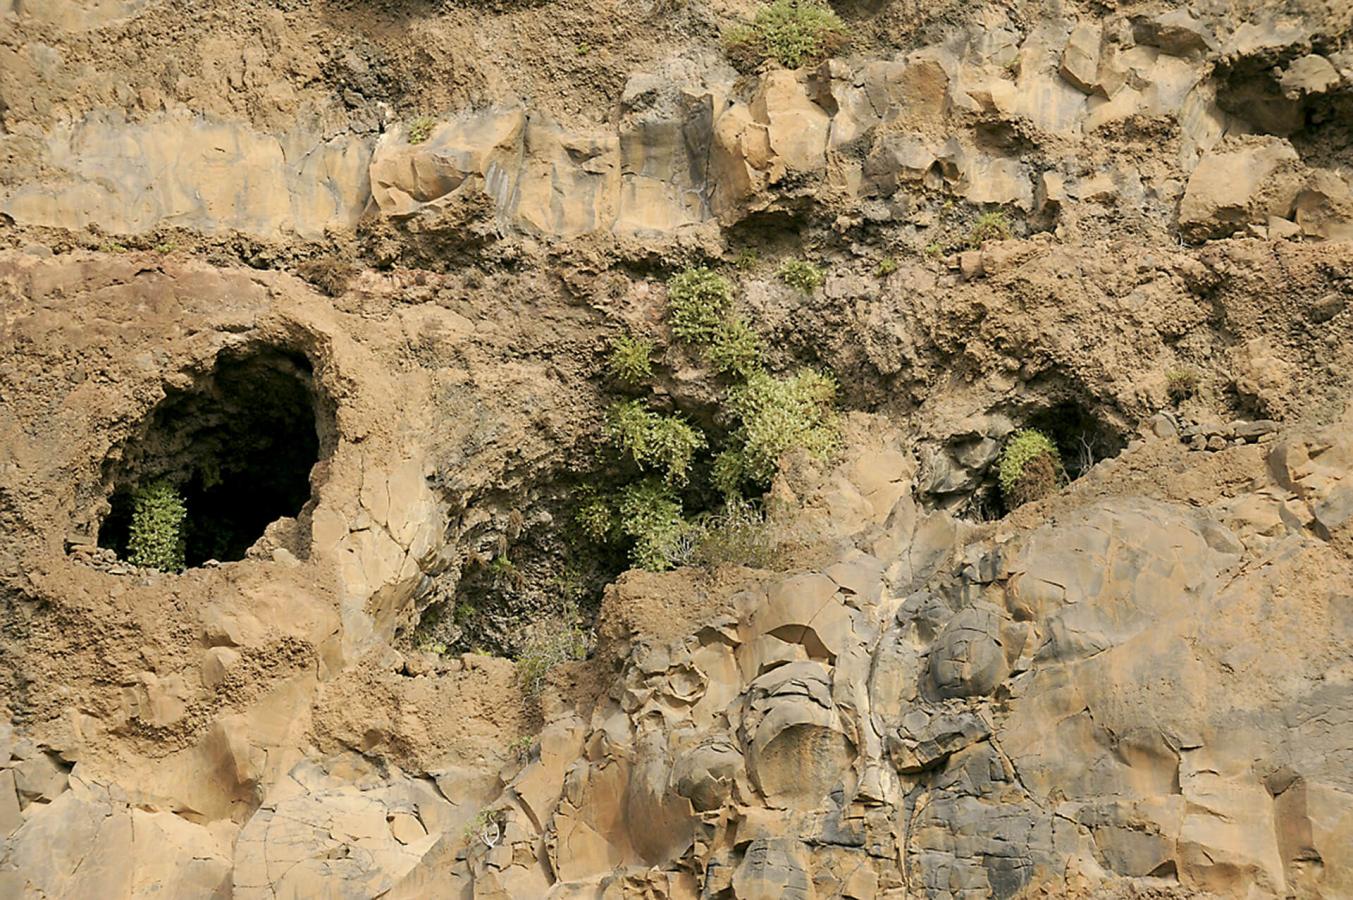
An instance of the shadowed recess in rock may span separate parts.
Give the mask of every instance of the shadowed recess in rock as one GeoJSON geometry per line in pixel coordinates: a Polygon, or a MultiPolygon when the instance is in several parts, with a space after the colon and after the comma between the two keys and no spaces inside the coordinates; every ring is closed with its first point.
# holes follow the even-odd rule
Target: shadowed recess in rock
{"type": "Polygon", "coordinates": [[[99,544],[125,556],[136,489],[162,479],[177,487],[188,510],[183,534],[186,564],[192,568],[208,560],[239,561],[274,521],[299,516],[310,497],[310,472],[320,455],[316,392],[311,364],[302,354],[266,347],[219,355],[212,370],[196,379],[186,390],[171,389],[116,455],[105,462],[105,483],[112,487],[111,509],[99,530],[99,544]]]}

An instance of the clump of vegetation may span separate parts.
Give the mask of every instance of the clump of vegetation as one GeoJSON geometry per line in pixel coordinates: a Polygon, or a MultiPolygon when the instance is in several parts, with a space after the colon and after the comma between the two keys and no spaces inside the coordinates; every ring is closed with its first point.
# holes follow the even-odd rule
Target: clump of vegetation
{"type": "Polygon", "coordinates": [[[975,221],[970,231],[967,243],[972,250],[978,248],[988,240],[1002,240],[1009,239],[1012,233],[1009,218],[1003,211],[995,210],[981,214],[975,221]]]}
{"type": "Polygon", "coordinates": [[[166,480],[159,480],[138,488],[133,497],[133,508],[127,547],[128,559],[133,565],[171,572],[183,570],[185,563],[185,544],[183,528],[187,515],[186,506],[178,489],[166,480]]]}
{"type": "Polygon", "coordinates": [[[692,563],[703,566],[740,565],[762,568],[770,567],[776,559],[776,543],[763,507],[746,500],[735,498],[728,501],[722,511],[704,516],[693,525],[689,557],[692,563]]]}
{"type": "Polygon", "coordinates": [[[721,326],[714,339],[707,349],[707,358],[716,371],[723,374],[732,374],[745,378],[760,369],[763,349],[761,339],[742,318],[733,318],[721,326]]]}
{"type": "Polygon", "coordinates": [[[618,503],[617,526],[621,536],[633,541],[630,556],[633,564],[651,571],[665,571],[678,562],[678,549],[692,526],[685,519],[681,500],[669,484],[652,477],[626,486],[621,490],[618,503]]]}
{"type": "Polygon", "coordinates": [[[1058,450],[1047,435],[1035,429],[1019,430],[1011,437],[1002,453],[999,463],[999,484],[1007,505],[1011,509],[1055,493],[1062,479],[1063,468],[1058,450]]]}
{"type": "Polygon", "coordinates": [[[668,300],[669,318],[673,334],[680,340],[690,343],[709,343],[716,339],[732,307],[734,291],[729,280],[703,266],[686,270],[672,277],[668,283],[668,300]]]}
{"type": "Polygon", "coordinates": [[[740,271],[746,272],[755,269],[760,263],[760,255],[756,249],[748,247],[744,247],[739,250],[735,256],[732,263],[734,267],[740,271]]]}
{"type": "Polygon", "coordinates": [[[607,361],[607,369],[612,376],[624,383],[632,385],[641,383],[652,376],[652,354],[655,346],[652,341],[625,334],[616,336],[612,341],[607,361]]]}
{"type": "Polygon", "coordinates": [[[486,848],[493,849],[502,840],[504,827],[502,814],[497,811],[482,808],[471,821],[464,827],[463,836],[466,841],[471,841],[477,839],[483,843],[486,848]]]}
{"type": "Polygon", "coordinates": [[[806,369],[792,376],[778,378],[764,372],[753,372],[745,383],[730,390],[727,409],[738,424],[732,435],[731,446],[720,454],[714,465],[715,485],[728,496],[740,496],[742,485],[768,486],[776,473],[780,458],[792,449],[804,449],[819,459],[827,459],[839,445],[839,423],[833,407],[837,386],[830,376],[806,369]]]}
{"type": "Polygon", "coordinates": [[[420,115],[408,122],[407,137],[409,143],[415,145],[426,142],[430,137],[436,125],[436,121],[432,116],[420,115]]]}
{"type": "Polygon", "coordinates": [[[577,624],[578,614],[576,608],[566,607],[558,616],[531,627],[516,659],[516,675],[520,686],[528,698],[537,698],[543,690],[548,672],[559,664],[585,658],[588,651],[587,635],[577,624]]]}
{"type": "Polygon", "coordinates": [[[305,280],[316,287],[329,297],[340,297],[347,289],[350,282],[358,273],[358,269],[352,262],[334,254],[330,254],[304,261],[298,265],[297,272],[305,280]]]}
{"type": "Polygon", "coordinates": [[[897,271],[898,267],[898,263],[896,259],[892,257],[884,257],[878,264],[876,268],[876,275],[881,278],[887,277],[897,271]]]}
{"type": "Polygon", "coordinates": [[[821,268],[806,260],[787,260],[782,264],[777,273],[778,277],[786,284],[806,294],[811,294],[825,282],[825,274],[821,268]]]}
{"type": "Polygon", "coordinates": [[[844,23],[830,6],[820,0],[774,0],[759,9],[751,23],[734,27],[723,34],[723,43],[726,54],[736,67],[744,71],[751,71],[771,59],[784,67],[792,69],[820,62],[840,52],[849,43],[849,32],[844,23]]]}
{"type": "Polygon", "coordinates": [[[685,482],[695,453],[706,446],[705,436],[678,415],[663,416],[648,410],[641,400],[613,404],[607,427],[607,433],[612,442],[641,469],[661,471],[667,484],[681,484],[685,482]]]}
{"type": "Polygon", "coordinates": [[[1172,402],[1177,404],[1194,395],[1197,391],[1201,379],[1196,369],[1186,367],[1169,370],[1166,374],[1166,383],[1167,395],[1172,402]]]}

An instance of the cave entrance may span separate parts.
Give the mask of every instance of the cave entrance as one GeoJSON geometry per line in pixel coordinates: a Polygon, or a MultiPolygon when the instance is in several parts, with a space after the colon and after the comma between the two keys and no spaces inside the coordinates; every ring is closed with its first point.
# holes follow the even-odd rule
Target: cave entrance
{"type": "Polygon", "coordinates": [[[1068,480],[1079,479],[1097,462],[1117,456],[1126,447],[1126,441],[1122,434],[1110,425],[1102,421],[1077,402],[1065,401],[1054,406],[1031,415],[1026,421],[1026,426],[1041,431],[1049,437],[1058,449],[1068,480]]]}
{"type": "Polygon", "coordinates": [[[307,549],[300,537],[309,530],[296,527],[311,498],[310,472],[320,458],[323,430],[319,412],[325,408],[318,393],[311,364],[305,356],[279,347],[256,347],[220,353],[212,369],[184,389],[170,389],[116,456],[105,463],[105,485],[111,485],[110,510],[99,528],[98,543],[126,559],[136,494],[148,485],[163,481],[176,489],[187,511],[182,531],[184,563],[190,568],[211,560],[223,562],[240,560],[274,523],[293,526],[279,529],[279,544],[302,556],[307,549]]]}

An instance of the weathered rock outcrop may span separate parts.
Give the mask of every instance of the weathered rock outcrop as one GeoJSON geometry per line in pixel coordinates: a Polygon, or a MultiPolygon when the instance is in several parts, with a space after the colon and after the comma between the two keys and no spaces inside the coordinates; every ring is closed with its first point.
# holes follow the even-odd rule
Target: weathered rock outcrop
{"type": "Polygon", "coordinates": [[[848,54],[803,68],[734,71],[717,45],[738,4],[488,3],[0,0],[0,897],[462,900],[873,900],[877,898],[1347,898],[1353,893],[1353,166],[1353,7],[1328,0],[990,4],[884,3],[839,9],[854,36],[848,54]],[[767,372],[826,369],[840,385],[842,436],[835,454],[784,453],[747,553],[718,564],[624,573],[624,548],[584,542],[577,507],[627,476],[603,438],[613,404],[638,393],[607,362],[620,334],[652,342],[645,402],[698,424],[709,443],[682,489],[686,513],[738,525],[706,477],[714,452],[737,444],[726,401],[738,380],[672,334],[667,279],[695,265],[725,274],[767,372]],[[183,533],[184,570],[163,573],[126,552],[134,490],[172,473],[197,493],[183,533]],[[1061,453],[1055,493],[1013,509],[997,478],[1003,448],[1021,428],[1045,429],[1061,453]],[[569,645],[532,659],[529,642],[543,633],[569,645]]]}

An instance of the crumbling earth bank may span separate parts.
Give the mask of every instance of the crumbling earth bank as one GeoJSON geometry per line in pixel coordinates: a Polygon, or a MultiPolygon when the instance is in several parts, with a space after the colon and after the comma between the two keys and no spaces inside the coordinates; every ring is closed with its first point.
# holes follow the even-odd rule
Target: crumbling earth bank
{"type": "Polygon", "coordinates": [[[720,898],[1353,896],[1353,408],[1350,10],[1339,4],[891,4],[842,11],[856,36],[850,53],[816,67],[738,75],[718,52],[717,33],[743,5],[331,3],[0,2],[0,810],[0,897],[720,898]],[[559,613],[571,525],[567,499],[594,474],[602,422],[618,391],[603,369],[608,339],[627,330],[659,339],[653,387],[663,407],[716,423],[721,386],[666,336],[664,279],[698,262],[726,270],[773,369],[830,368],[847,409],[841,452],[829,462],[789,454],[766,502],[784,549],[770,566],[623,573],[592,598],[590,657],[553,668],[540,695],[525,691],[511,659],[461,648],[514,649],[512,636],[559,613]],[[194,493],[186,571],[163,574],[125,560],[127,496],[152,476],[175,476],[194,493]],[[1052,433],[1075,479],[1053,496],[1007,511],[993,485],[1001,446],[1023,426],[1052,433]],[[478,566],[508,553],[532,564],[514,598],[429,639],[419,626],[458,603],[478,566]],[[822,265],[824,284],[802,293],[775,274],[786,259],[822,265]]]}

